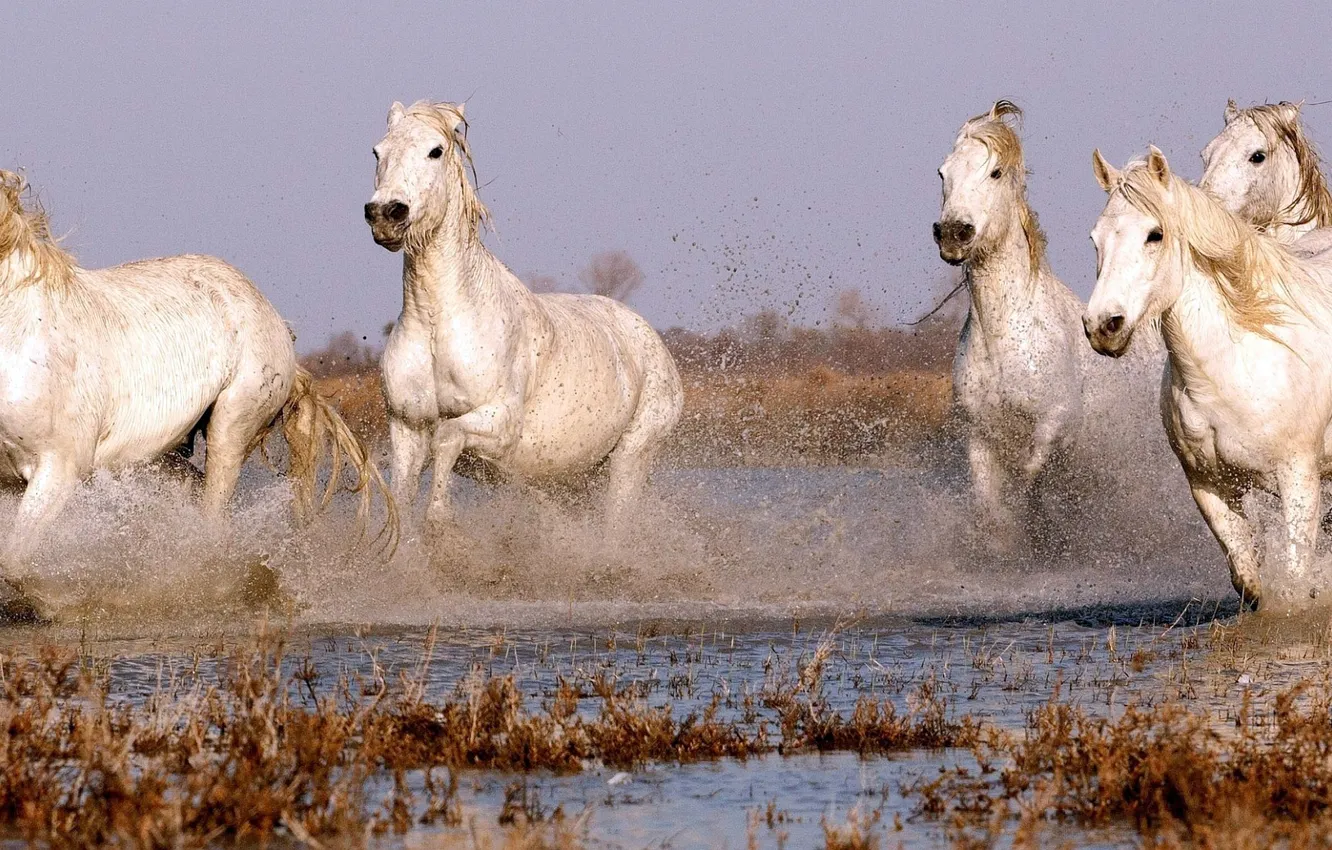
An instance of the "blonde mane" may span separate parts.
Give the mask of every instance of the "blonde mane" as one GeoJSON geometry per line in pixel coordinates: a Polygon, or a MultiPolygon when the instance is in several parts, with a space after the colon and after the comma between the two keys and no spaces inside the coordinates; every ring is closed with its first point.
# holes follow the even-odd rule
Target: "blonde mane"
{"type": "Polygon", "coordinates": [[[989,111],[969,119],[962,128],[958,137],[973,139],[982,143],[995,158],[1006,179],[1013,181],[1019,197],[1019,221],[1027,241],[1030,270],[1033,275],[1038,274],[1045,254],[1047,240],[1036,215],[1028,203],[1025,179],[1027,174],[1021,142],[1013,126],[1006,119],[1009,115],[1020,124],[1023,111],[1011,101],[999,99],[989,111]]]}
{"type": "Polygon", "coordinates": [[[1262,104],[1239,110],[1235,117],[1248,117],[1264,135],[1270,148],[1283,143],[1290,147],[1295,155],[1299,173],[1298,191],[1295,200],[1277,214],[1272,222],[1262,223],[1266,227],[1281,225],[1297,226],[1312,223],[1321,228],[1332,225],[1332,197],[1321,169],[1322,161],[1318,150],[1306,134],[1297,107],[1287,102],[1276,104],[1262,104]]]}
{"type": "Polygon", "coordinates": [[[26,253],[30,259],[31,269],[25,280],[16,282],[21,285],[41,281],[49,285],[63,286],[72,279],[75,263],[73,257],[61,248],[50,232],[49,219],[38,201],[32,197],[26,180],[21,174],[0,169],[0,261],[19,251],[26,253]],[[24,204],[25,194],[29,199],[29,204],[24,204]]]}
{"type": "Polygon", "coordinates": [[[1114,191],[1120,192],[1133,207],[1160,222],[1165,250],[1181,249],[1197,268],[1213,280],[1233,321],[1244,329],[1276,340],[1270,328],[1284,323],[1283,307],[1309,317],[1311,302],[1327,309],[1327,297],[1283,244],[1267,233],[1261,232],[1220,204],[1211,195],[1169,172],[1166,184],[1149,168],[1147,160],[1134,160],[1119,175],[1114,191]]]}
{"type": "Polygon", "coordinates": [[[462,208],[462,216],[472,236],[479,235],[482,227],[490,222],[489,211],[480,200],[473,182],[468,179],[467,172],[470,168],[475,178],[475,169],[467,137],[468,124],[461,106],[447,102],[435,102],[419,100],[406,110],[406,116],[420,118],[453,142],[449,147],[447,160],[451,171],[458,184],[462,208]]]}

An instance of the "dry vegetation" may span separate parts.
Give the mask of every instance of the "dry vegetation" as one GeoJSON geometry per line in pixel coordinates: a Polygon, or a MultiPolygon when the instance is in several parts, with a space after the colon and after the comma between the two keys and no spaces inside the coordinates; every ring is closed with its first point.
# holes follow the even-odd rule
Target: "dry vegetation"
{"type": "MultiPolygon", "coordinates": [[[[674,328],[663,334],[680,367],[686,390],[685,413],[667,451],[667,460],[678,465],[772,465],[858,462],[889,453],[900,459],[918,453],[921,446],[946,436],[951,406],[951,359],[958,331],[956,318],[929,322],[917,330],[838,325],[826,329],[788,328],[774,312],[766,311],[744,321],[740,328],[704,335],[674,328]]],[[[360,433],[378,440],[386,436],[386,420],[377,372],[377,352],[350,334],[339,334],[324,351],[314,353],[304,361],[320,378],[319,385],[360,433]]]]}
{"type": "Polygon", "coordinates": [[[1150,847],[1327,847],[1332,836],[1332,694],[1327,682],[1302,682],[1277,694],[1272,714],[1259,718],[1250,713],[1248,698],[1228,730],[1217,728],[1203,711],[1174,702],[1157,705],[1130,705],[1118,719],[1101,718],[1056,697],[1032,714],[1022,736],[991,730],[972,747],[979,768],[955,768],[914,788],[924,813],[951,817],[958,844],[992,847],[1005,835],[1007,824],[1016,817],[1029,847],[1044,823],[1063,822],[1091,828],[1130,823],[1150,847]]]}
{"type": "MultiPolygon", "coordinates": [[[[725,711],[719,696],[701,711],[676,718],[669,707],[650,708],[632,691],[600,677],[588,693],[564,679],[539,708],[528,705],[511,677],[469,676],[441,699],[426,698],[430,644],[416,674],[391,685],[381,677],[344,677],[322,695],[314,686],[320,675],[309,663],[285,660],[283,640],[270,635],[226,657],[215,675],[193,670],[142,704],[112,699],[106,674],[70,652],[51,649],[5,659],[0,697],[0,829],[29,841],[72,847],[107,845],[170,847],[267,840],[285,834],[305,844],[409,831],[420,826],[457,827],[465,818],[456,794],[459,771],[471,769],[572,772],[591,764],[631,767],[645,762],[743,758],[776,750],[849,748],[867,754],[921,746],[958,746],[971,742],[971,725],[949,721],[947,707],[934,691],[922,690],[909,716],[867,699],[846,719],[831,711],[822,695],[821,672],[826,649],[782,682],[774,681],[759,699],[780,715],[781,733],[776,736],[754,702],[725,711]],[[378,780],[392,781],[387,795],[372,792],[378,780]]],[[[485,839],[506,846],[570,846],[576,839],[561,815],[538,829],[533,824],[548,817],[515,784],[498,819],[504,830],[485,839]]]]}
{"type": "MultiPolygon", "coordinates": [[[[1075,830],[1111,828],[1147,847],[1325,847],[1332,832],[1332,680],[1305,677],[1290,685],[1249,683],[1230,711],[1200,700],[1199,652],[1208,653],[1213,671],[1259,670],[1228,628],[1211,628],[1130,646],[1111,629],[1104,642],[1035,650],[1068,675],[1017,729],[957,716],[949,694],[966,690],[936,675],[973,676],[1007,693],[1034,681],[1014,644],[964,643],[964,656],[883,668],[832,633],[799,659],[768,658],[758,688],[716,688],[679,717],[668,704],[649,704],[643,684],[604,664],[552,674],[539,696],[512,676],[489,675],[480,664],[451,687],[430,683],[432,640],[412,669],[393,679],[376,663],[368,674],[325,681],[309,658],[287,657],[282,639],[269,633],[230,653],[195,659],[150,697],[132,702],[114,695],[107,667],[70,651],[47,648],[6,656],[0,669],[0,834],[50,846],[176,847],[292,840],[308,846],[360,846],[373,837],[430,828],[438,846],[575,848],[597,843],[590,810],[572,813],[542,800],[523,777],[578,772],[592,767],[633,770],[649,762],[686,762],[843,750],[868,756],[912,750],[938,752],[937,767],[899,789],[884,788],[877,808],[863,799],[844,816],[819,820],[825,848],[891,848],[904,820],[884,810],[890,795],[900,793],[957,848],[1057,846],[1075,830]],[[500,807],[483,815],[465,806],[459,784],[478,769],[512,775],[500,807]],[[880,685],[907,695],[902,701],[865,695],[839,712],[847,674],[868,664],[881,672],[880,685]],[[844,685],[835,700],[824,683],[833,663],[844,685]],[[1147,692],[1128,687],[1134,675],[1156,684],[1147,692]],[[1135,695],[1116,708],[1113,695],[1123,688],[1135,695]]],[[[774,803],[749,811],[749,846],[784,842],[793,817],[774,803]]],[[[710,663],[699,647],[681,652],[681,669],[710,663]]],[[[491,657],[508,658],[511,647],[499,638],[491,657]]]]}

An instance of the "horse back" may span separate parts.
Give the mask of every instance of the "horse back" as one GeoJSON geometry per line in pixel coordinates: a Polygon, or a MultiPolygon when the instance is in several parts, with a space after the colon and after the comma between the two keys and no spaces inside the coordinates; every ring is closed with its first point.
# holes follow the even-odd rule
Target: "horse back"
{"type": "Polygon", "coordinates": [[[222,392],[256,362],[270,363],[279,373],[295,370],[292,337],[274,308],[239,270],[215,258],[193,255],[147,260],[83,274],[92,310],[72,310],[75,327],[95,323],[101,330],[88,336],[96,339],[96,378],[102,409],[102,434],[97,453],[99,465],[141,461],[158,456],[185,438],[222,392]]]}

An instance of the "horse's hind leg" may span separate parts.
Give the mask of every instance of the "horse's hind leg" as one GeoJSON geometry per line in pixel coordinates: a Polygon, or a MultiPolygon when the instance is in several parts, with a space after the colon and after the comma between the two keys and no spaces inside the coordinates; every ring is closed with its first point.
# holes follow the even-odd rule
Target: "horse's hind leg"
{"type": "Polygon", "coordinates": [[[236,489],[242,467],[246,459],[251,442],[261,429],[275,417],[282,404],[258,404],[244,386],[233,384],[222,393],[214,404],[207,428],[204,480],[203,509],[206,516],[214,520],[221,519],[236,489]]]}
{"type": "Polygon", "coordinates": [[[609,456],[606,498],[606,516],[608,527],[614,531],[620,528],[626,514],[645,488],[655,456],[678,418],[678,411],[673,414],[669,396],[641,404],[637,415],[609,456]]]}
{"type": "Polygon", "coordinates": [[[649,448],[641,447],[636,450],[624,451],[618,446],[610,455],[606,501],[606,515],[608,526],[613,529],[620,528],[624,517],[646,485],[654,452],[649,448]]]}

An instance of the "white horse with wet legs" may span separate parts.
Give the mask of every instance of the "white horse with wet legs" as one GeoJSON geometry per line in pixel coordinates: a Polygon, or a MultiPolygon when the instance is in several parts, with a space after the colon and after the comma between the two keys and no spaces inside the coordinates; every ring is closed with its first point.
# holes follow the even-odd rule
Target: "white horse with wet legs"
{"type": "Polygon", "coordinates": [[[1299,103],[1266,104],[1240,109],[1233,100],[1226,105],[1224,130],[1203,149],[1204,172],[1198,186],[1212,193],[1227,209],[1266,231],[1301,254],[1311,255],[1332,247],[1332,197],[1321,169],[1321,158],[1303,126],[1299,103]]]}
{"type": "Polygon", "coordinates": [[[365,450],[334,410],[314,392],[310,375],[297,365],[291,333],[274,308],[238,270],[214,258],[193,255],[143,261],[100,270],[84,270],[52,240],[45,215],[37,206],[24,206],[25,183],[19,175],[0,170],[0,481],[26,486],[0,565],[3,578],[12,590],[9,614],[41,615],[45,604],[31,590],[36,579],[31,555],[78,485],[94,471],[155,461],[203,432],[207,438],[202,503],[207,516],[220,520],[236,488],[243,462],[279,423],[287,440],[298,515],[308,518],[316,503],[316,477],[322,454],[331,447],[334,469],[330,488],[339,481],[343,459],[351,460],[365,509],[374,483],[384,487],[365,450]]]}
{"type": "Polygon", "coordinates": [[[939,172],[943,182],[942,211],[933,231],[942,260],[965,267],[971,302],[954,361],[954,399],[965,424],[973,496],[982,525],[999,551],[1012,552],[1022,540],[1022,524],[1031,518],[1012,506],[1031,503],[1038,480],[1052,460],[1067,452],[1076,441],[1083,414],[1083,351],[1080,300],[1052,273],[1045,256],[1046,240],[1026,197],[1026,172],[1021,144],[1009,120],[1022,114],[1010,101],[998,101],[990,111],[965,122],[939,172]]]}
{"type": "Polygon", "coordinates": [[[1098,278],[1084,321],[1090,344],[1100,353],[1119,357],[1143,328],[1159,322],[1170,357],[1162,394],[1162,413],[1169,440],[1184,470],[1196,504],[1227,557],[1234,586],[1249,605],[1284,595],[1291,605],[1311,591],[1309,570],[1319,527],[1320,480],[1332,473],[1332,325],[1332,261],[1298,256],[1221,205],[1214,196],[1173,175],[1161,151],[1151,147],[1148,157],[1116,172],[1096,151],[1093,157],[1095,176],[1110,198],[1092,233],[1098,252],[1098,278]],[[1294,592],[1268,593],[1252,527],[1242,499],[1253,487],[1279,495],[1287,538],[1284,551],[1294,592]]]}
{"type": "Polygon", "coordinates": [[[467,175],[471,160],[462,105],[420,101],[408,109],[395,102],[388,113],[388,131],[374,148],[377,161],[375,191],[364,212],[376,242],[391,251],[404,251],[402,312],[390,335],[381,363],[392,447],[392,487],[402,505],[413,505],[422,468],[433,458],[433,482],[427,510],[427,531],[440,531],[452,522],[449,488],[452,469],[464,452],[504,475],[527,481],[578,478],[605,462],[609,468],[608,503],[611,522],[645,484],[653,457],[682,414],[683,392],[676,366],[658,334],[636,313],[616,301],[598,296],[532,293],[483,245],[480,231],[488,215],[467,175]]]}

